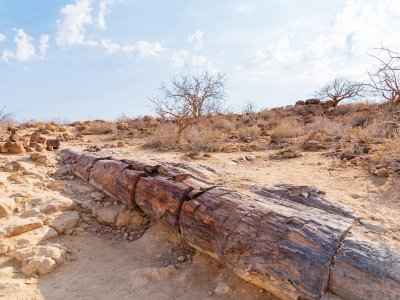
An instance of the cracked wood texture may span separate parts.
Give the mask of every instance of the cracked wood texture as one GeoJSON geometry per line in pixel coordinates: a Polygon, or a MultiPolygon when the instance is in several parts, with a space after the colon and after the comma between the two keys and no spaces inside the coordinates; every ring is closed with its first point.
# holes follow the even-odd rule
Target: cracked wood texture
{"type": "Polygon", "coordinates": [[[84,154],[80,155],[76,163],[74,164],[73,165],[72,170],[75,175],[87,181],[89,180],[90,171],[97,161],[110,159],[112,157],[108,155],[98,156],[96,156],[91,154],[83,153],[84,154]]]}
{"type": "Polygon", "coordinates": [[[197,249],[219,260],[243,278],[262,287],[273,294],[283,299],[319,299],[327,289],[330,268],[333,257],[343,237],[352,225],[353,220],[343,217],[326,213],[321,210],[308,207],[295,203],[290,207],[280,205],[278,200],[258,199],[222,188],[216,188],[202,194],[196,199],[184,202],[180,214],[180,226],[184,240],[197,249]]]}
{"type": "Polygon", "coordinates": [[[175,228],[178,224],[179,213],[183,202],[188,199],[188,194],[193,188],[183,183],[175,182],[163,177],[141,177],[136,187],[135,196],[136,204],[149,216],[154,219],[175,228]]]}
{"type": "Polygon", "coordinates": [[[329,284],[329,290],[333,293],[345,299],[360,300],[367,299],[376,300],[387,299],[400,300],[400,249],[382,242],[371,241],[367,236],[358,230],[352,230],[342,244],[334,260],[334,264],[331,271],[331,276],[329,284]]]}

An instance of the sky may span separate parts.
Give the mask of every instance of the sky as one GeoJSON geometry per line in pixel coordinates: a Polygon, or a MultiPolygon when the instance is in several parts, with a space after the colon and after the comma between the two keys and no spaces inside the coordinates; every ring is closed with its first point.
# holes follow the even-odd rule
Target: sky
{"type": "Polygon", "coordinates": [[[168,83],[171,77],[187,70],[226,73],[226,106],[233,111],[240,111],[249,101],[261,109],[291,104],[300,99],[306,99],[319,87],[336,76],[348,76],[356,80],[365,80],[367,71],[374,67],[374,59],[369,55],[382,45],[400,51],[400,0],[247,0],[190,0],[34,0],[0,0],[0,107],[4,106],[19,120],[54,120],[69,121],[89,119],[115,119],[123,115],[132,117],[154,114],[147,98],[155,96],[162,82],[168,83]]]}

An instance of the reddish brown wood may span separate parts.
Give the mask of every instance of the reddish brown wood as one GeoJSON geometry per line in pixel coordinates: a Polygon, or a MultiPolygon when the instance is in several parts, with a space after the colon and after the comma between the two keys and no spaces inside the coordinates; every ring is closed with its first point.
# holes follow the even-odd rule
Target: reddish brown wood
{"type": "Polygon", "coordinates": [[[138,206],[149,216],[154,219],[171,226],[176,227],[182,202],[187,200],[187,196],[192,188],[186,184],[174,182],[162,177],[141,177],[137,185],[135,193],[135,200],[138,206]]]}

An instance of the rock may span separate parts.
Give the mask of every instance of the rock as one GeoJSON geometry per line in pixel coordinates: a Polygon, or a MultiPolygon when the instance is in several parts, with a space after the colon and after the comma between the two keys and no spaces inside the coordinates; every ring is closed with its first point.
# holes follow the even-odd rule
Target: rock
{"type": "Polygon", "coordinates": [[[36,132],[34,133],[30,136],[30,140],[29,142],[31,146],[32,146],[38,143],[39,144],[45,144],[46,142],[46,138],[40,135],[40,134],[36,132]]]}
{"type": "Polygon", "coordinates": [[[374,172],[374,176],[375,175],[379,177],[389,177],[389,173],[388,169],[384,168],[380,169],[379,169],[374,172]]]}
{"type": "Polygon", "coordinates": [[[119,227],[126,226],[129,224],[131,215],[131,210],[129,209],[123,209],[125,210],[120,210],[116,219],[115,224],[117,226],[121,226],[119,227]]]}
{"type": "Polygon", "coordinates": [[[65,187],[65,182],[61,180],[55,180],[51,182],[50,182],[48,186],[51,190],[63,192],[61,191],[64,191],[66,186],[65,187]]]}
{"type": "Polygon", "coordinates": [[[45,154],[36,153],[32,153],[30,156],[30,158],[34,161],[39,164],[48,165],[50,162],[48,158],[45,154]]]}
{"type": "Polygon", "coordinates": [[[17,172],[24,171],[25,169],[21,164],[21,163],[17,161],[13,161],[8,163],[6,163],[2,168],[4,173],[5,172],[17,172]]]}
{"type": "Polygon", "coordinates": [[[8,149],[6,145],[6,143],[0,143],[0,153],[8,153],[8,149]]]}
{"type": "Polygon", "coordinates": [[[217,286],[214,291],[216,295],[225,295],[231,292],[231,287],[225,283],[221,282],[220,281],[217,285],[217,286]]]}
{"type": "Polygon", "coordinates": [[[7,252],[3,253],[4,254],[15,249],[28,248],[26,247],[35,246],[42,243],[47,240],[53,238],[57,236],[57,232],[52,228],[47,226],[43,226],[43,227],[32,230],[10,238],[4,240],[0,242],[0,248],[7,248],[7,252]]]}
{"type": "Polygon", "coordinates": [[[96,210],[96,218],[100,224],[113,225],[116,223],[117,217],[119,213],[120,208],[115,206],[114,207],[110,207],[100,208],[96,210]]]}
{"type": "Polygon", "coordinates": [[[34,229],[39,228],[43,226],[43,222],[40,218],[34,217],[23,218],[16,216],[8,216],[0,219],[0,239],[3,238],[15,236],[34,229]]]}
{"type": "Polygon", "coordinates": [[[173,227],[177,226],[179,212],[181,205],[187,198],[188,194],[193,188],[185,184],[171,181],[163,177],[141,177],[137,185],[135,193],[135,200],[137,205],[149,216],[153,219],[173,227]]]}
{"type": "Polygon", "coordinates": [[[74,209],[74,201],[68,198],[64,197],[60,197],[50,200],[52,201],[48,201],[40,206],[40,211],[43,213],[50,214],[58,212],[70,210],[74,209]]]}
{"type": "Polygon", "coordinates": [[[323,144],[321,142],[313,140],[309,140],[303,145],[303,149],[306,151],[317,151],[325,149],[327,149],[327,147],[323,144]]]}
{"type": "Polygon", "coordinates": [[[47,139],[46,146],[49,151],[52,151],[54,149],[58,149],[60,147],[61,141],[58,139],[49,139],[48,141],[47,139]],[[49,149],[51,148],[52,150],[49,149]]]}
{"type": "Polygon", "coordinates": [[[264,198],[262,200],[222,188],[215,188],[204,193],[195,199],[183,202],[179,220],[183,239],[195,248],[221,261],[241,277],[261,287],[278,297],[284,299],[319,299],[326,289],[328,284],[330,267],[332,258],[340,244],[342,236],[353,225],[353,220],[328,213],[293,202],[286,206],[276,203],[277,200],[264,198]]]}
{"type": "Polygon", "coordinates": [[[300,106],[305,105],[305,101],[301,100],[297,101],[296,100],[295,106],[300,106]]]}
{"type": "Polygon", "coordinates": [[[65,211],[56,213],[48,216],[47,225],[55,229],[58,233],[59,234],[63,233],[67,230],[75,228],[79,220],[79,213],[76,211],[70,210],[72,211],[65,211]]]}
{"type": "Polygon", "coordinates": [[[334,107],[335,107],[335,102],[332,100],[328,100],[320,103],[322,108],[327,109],[334,107]]]}
{"type": "Polygon", "coordinates": [[[329,290],[344,299],[352,299],[356,300],[369,299],[399,299],[400,291],[400,256],[399,247],[391,246],[382,242],[374,242],[357,232],[353,232],[346,237],[335,258],[331,273],[329,285],[329,290]]]}
{"type": "Polygon", "coordinates": [[[29,276],[38,273],[39,275],[43,275],[49,273],[64,262],[65,258],[66,251],[62,247],[50,246],[36,246],[34,247],[21,249],[14,252],[14,258],[18,261],[22,262],[23,266],[20,271],[29,276]]]}
{"type": "Polygon", "coordinates": [[[19,141],[15,141],[17,142],[6,142],[5,147],[7,148],[7,152],[13,154],[18,154],[25,153],[25,149],[23,143],[19,141]]]}
{"type": "Polygon", "coordinates": [[[321,101],[320,99],[312,98],[314,99],[309,99],[305,100],[305,105],[318,105],[322,102],[321,101]]]}
{"type": "Polygon", "coordinates": [[[118,143],[117,141],[117,147],[121,148],[125,146],[124,142],[123,141],[119,141],[118,143]]]}
{"type": "Polygon", "coordinates": [[[105,198],[105,196],[102,192],[96,191],[91,193],[90,192],[90,197],[96,201],[100,201],[105,198]]]}
{"type": "Polygon", "coordinates": [[[0,200],[0,218],[8,216],[12,214],[16,208],[16,204],[14,199],[10,198],[5,198],[1,197],[0,200]]]}

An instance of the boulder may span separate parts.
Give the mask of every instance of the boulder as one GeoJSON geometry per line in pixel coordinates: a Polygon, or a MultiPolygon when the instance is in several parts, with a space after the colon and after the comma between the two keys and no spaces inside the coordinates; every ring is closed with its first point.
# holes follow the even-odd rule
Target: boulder
{"type": "Polygon", "coordinates": [[[327,289],[331,262],[343,236],[353,224],[353,220],[299,204],[294,202],[285,206],[280,204],[277,200],[268,198],[258,199],[222,188],[215,188],[204,193],[195,199],[183,202],[179,222],[183,239],[195,248],[219,260],[241,277],[263,288],[274,295],[283,299],[319,299],[327,289]]]}
{"type": "Polygon", "coordinates": [[[40,133],[35,132],[30,136],[30,140],[29,142],[30,146],[33,146],[38,143],[39,144],[45,144],[46,142],[46,137],[41,136],[40,133]]]}
{"type": "Polygon", "coordinates": [[[48,220],[46,222],[47,225],[53,228],[57,231],[58,234],[61,234],[70,229],[74,229],[76,226],[78,222],[80,217],[78,212],[73,210],[69,211],[65,211],[56,213],[48,216],[48,220]]]}
{"type": "Polygon", "coordinates": [[[50,139],[46,141],[46,146],[48,150],[52,150],[57,149],[60,147],[61,141],[58,139],[50,139]]]}
{"type": "Polygon", "coordinates": [[[303,149],[306,151],[318,151],[322,150],[327,149],[326,145],[325,145],[318,141],[314,140],[309,140],[308,142],[307,140],[303,146],[303,149]]]}
{"type": "Polygon", "coordinates": [[[119,207],[115,206],[111,207],[107,207],[99,208],[96,210],[96,218],[99,223],[107,225],[114,225],[116,222],[120,209],[119,207]]]}
{"type": "Polygon", "coordinates": [[[316,98],[311,98],[313,99],[309,99],[305,100],[305,105],[319,105],[321,102],[321,100],[316,98]]]}
{"type": "Polygon", "coordinates": [[[5,147],[7,148],[7,152],[13,154],[18,154],[25,153],[25,150],[24,145],[21,141],[17,141],[15,142],[6,142],[5,147]]]}
{"type": "Polygon", "coordinates": [[[193,188],[183,183],[171,181],[164,177],[141,177],[138,182],[135,193],[135,200],[137,205],[149,216],[153,219],[173,227],[177,227],[179,212],[183,201],[187,200],[188,194],[193,188]]]}

